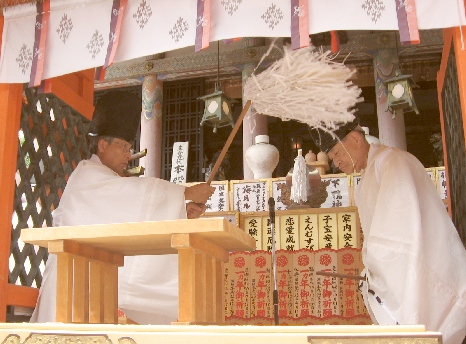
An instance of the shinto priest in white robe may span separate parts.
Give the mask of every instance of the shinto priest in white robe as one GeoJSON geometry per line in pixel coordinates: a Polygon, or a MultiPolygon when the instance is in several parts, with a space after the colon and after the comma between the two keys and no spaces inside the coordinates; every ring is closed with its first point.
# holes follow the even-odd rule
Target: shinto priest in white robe
{"type": "Polygon", "coordinates": [[[391,147],[371,145],[366,170],[361,172],[362,179],[355,191],[357,204],[364,236],[364,243],[362,253],[367,280],[361,288],[368,309],[374,321],[380,324],[424,324],[427,330],[441,332],[445,344],[460,344],[466,334],[466,252],[457,232],[433,183],[420,162],[409,153],[391,147]]]}
{"type": "MultiPolygon", "coordinates": [[[[90,159],[81,161],[70,176],[58,207],[53,214],[53,226],[68,226],[166,220],[186,218],[186,211],[184,193],[186,187],[155,178],[147,177],[121,177],[109,168],[102,164],[96,155],[92,155],[90,159]]],[[[178,266],[177,255],[161,255],[157,256],[143,256],[125,257],[124,266],[118,269],[118,300],[119,308],[131,319],[141,324],[168,324],[177,319],[178,303],[178,266]]],[[[55,322],[56,288],[56,255],[50,254],[47,261],[37,304],[30,322],[55,322]]]]}

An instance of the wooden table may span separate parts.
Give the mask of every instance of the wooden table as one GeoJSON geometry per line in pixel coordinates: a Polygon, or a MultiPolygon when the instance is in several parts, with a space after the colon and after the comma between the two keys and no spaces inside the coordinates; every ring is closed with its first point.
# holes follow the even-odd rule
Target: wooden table
{"type": "Polygon", "coordinates": [[[193,220],[179,220],[80,226],[35,228],[22,229],[21,241],[48,248],[49,252],[57,255],[57,293],[56,322],[95,323],[117,323],[118,297],[118,267],[124,264],[124,256],[169,254],[178,253],[179,259],[178,275],[179,279],[179,297],[178,324],[220,324],[224,322],[223,296],[223,263],[229,260],[229,252],[255,250],[255,239],[233,224],[222,218],[205,218],[193,220]]]}

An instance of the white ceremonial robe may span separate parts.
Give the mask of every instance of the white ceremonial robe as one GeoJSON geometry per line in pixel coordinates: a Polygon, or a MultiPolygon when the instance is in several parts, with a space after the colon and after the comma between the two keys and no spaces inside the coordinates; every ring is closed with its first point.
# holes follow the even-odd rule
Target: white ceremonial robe
{"type": "MultiPolygon", "coordinates": [[[[184,195],[185,187],[159,179],[150,177],[121,177],[100,162],[95,154],[90,159],[81,161],[69,178],[58,208],[53,212],[53,226],[69,226],[133,222],[167,220],[186,218],[186,208],[184,195]]],[[[125,257],[124,266],[118,269],[118,300],[119,308],[131,319],[141,324],[168,324],[177,319],[178,305],[178,266],[177,255],[161,255],[157,256],[137,256],[125,257]]],[[[46,264],[37,304],[30,322],[55,322],[56,288],[56,255],[50,254],[46,264]]]]}
{"type": "Polygon", "coordinates": [[[362,254],[367,280],[362,289],[367,308],[378,324],[400,324],[404,325],[421,324],[425,325],[427,330],[442,332],[444,344],[460,344],[466,334],[466,251],[438,193],[432,181],[419,161],[412,155],[399,149],[378,145],[371,145],[366,170],[361,172],[362,179],[356,190],[356,200],[364,236],[362,254]]]}

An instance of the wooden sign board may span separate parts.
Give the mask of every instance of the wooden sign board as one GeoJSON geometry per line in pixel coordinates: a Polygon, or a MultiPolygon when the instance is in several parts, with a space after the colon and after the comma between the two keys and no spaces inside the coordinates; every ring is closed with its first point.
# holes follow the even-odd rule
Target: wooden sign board
{"type": "Polygon", "coordinates": [[[238,180],[234,181],[230,181],[231,185],[233,204],[233,210],[243,212],[260,211],[264,211],[268,210],[268,199],[269,195],[268,188],[268,184],[267,180],[238,180]]]}
{"type": "Polygon", "coordinates": [[[171,176],[170,181],[177,184],[181,184],[186,182],[186,177],[188,165],[188,158],[189,142],[175,142],[173,148],[172,163],[171,176]]]}

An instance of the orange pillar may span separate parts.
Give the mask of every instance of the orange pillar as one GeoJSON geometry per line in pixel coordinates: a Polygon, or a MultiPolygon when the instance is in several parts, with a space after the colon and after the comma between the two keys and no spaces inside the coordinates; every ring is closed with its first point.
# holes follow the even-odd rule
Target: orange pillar
{"type": "MultiPolygon", "coordinates": [[[[20,120],[22,100],[21,101],[23,84],[0,84],[0,191],[0,293],[0,322],[6,322],[6,308],[10,289],[8,284],[10,248],[12,224],[12,217],[14,200],[16,163],[18,146],[18,133],[20,126],[20,120]]],[[[0,47],[4,21],[4,17],[0,15],[0,47]]]]}
{"type": "MultiPolygon", "coordinates": [[[[462,40],[459,26],[454,28],[444,29],[444,44],[441,63],[437,76],[437,85],[441,127],[442,135],[443,147],[446,147],[445,129],[442,93],[447,68],[448,58],[452,44],[455,54],[457,71],[458,77],[459,95],[462,112],[463,125],[463,129],[465,140],[465,148],[466,146],[466,50],[462,50],[462,40]]],[[[448,210],[451,216],[450,181],[447,177],[447,190],[448,210]]],[[[444,157],[446,174],[449,176],[447,151],[444,148],[444,157]]],[[[466,28],[462,27],[462,33],[464,37],[466,34],[466,28]]]]}
{"type": "Polygon", "coordinates": [[[462,43],[462,39],[466,34],[466,27],[456,27],[452,29],[450,29],[452,32],[455,54],[456,58],[456,64],[458,77],[459,93],[462,112],[463,125],[463,129],[465,140],[465,147],[466,145],[466,51],[464,46],[466,43],[462,43]],[[460,31],[460,30],[462,30],[462,36],[460,31]]]}
{"type": "Polygon", "coordinates": [[[18,148],[18,133],[20,126],[20,121],[23,84],[0,84],[0,191],[0,227],[0,322],[6,322],[6,313],[8,284],[10,247],[15,186],[15,180],[16,164],[18,148]]]}

